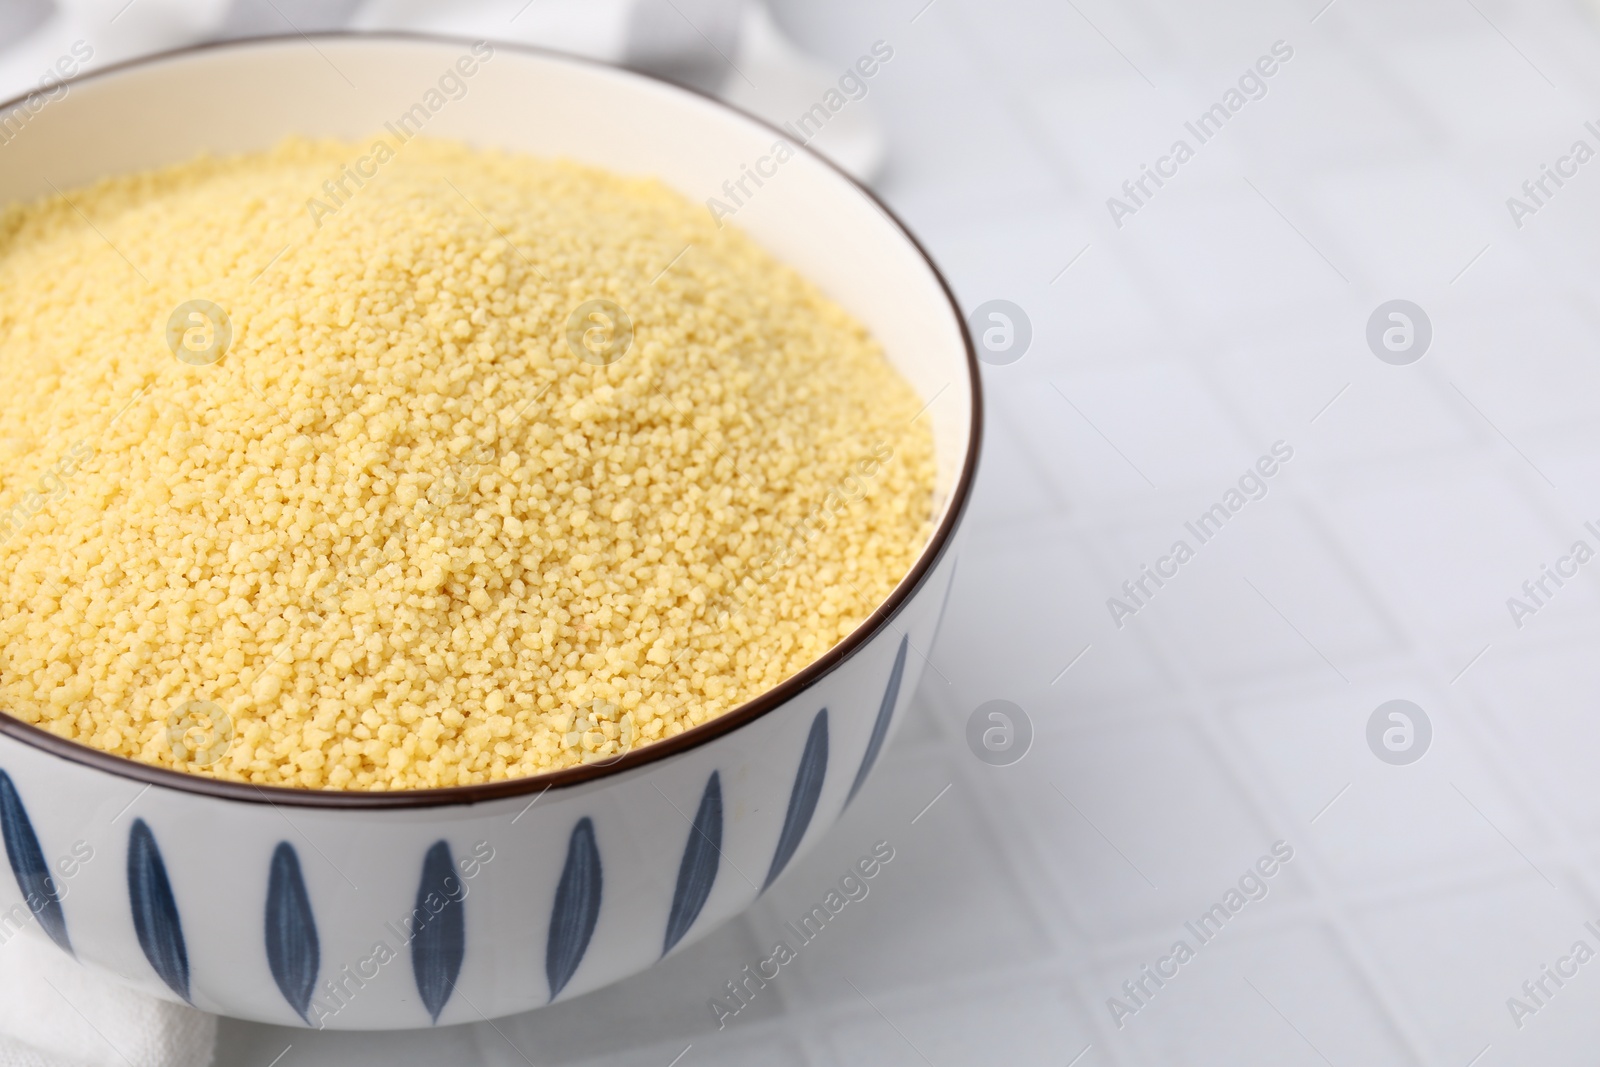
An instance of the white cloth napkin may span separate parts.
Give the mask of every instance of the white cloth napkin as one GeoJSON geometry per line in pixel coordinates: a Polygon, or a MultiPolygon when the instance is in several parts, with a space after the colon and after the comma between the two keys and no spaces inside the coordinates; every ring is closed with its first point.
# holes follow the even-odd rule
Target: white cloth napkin
{"type": "MultiPolygon", "coordinates": [[[[316,31],[336,28],[409,30],[537,44],[645,70],[713,93],[780,126],[808,112],[833,92],[850,61],[830,65],[812,58],[788,42],[761,0],[463,0],[445,5],[429,0],[109,0],[0,0],[0,100],[25,92],[64,72],[88,71],[141,55],[217,38],[316,31]]],[[[887,142],[866,101],[853,101],[806,143],[860,179],[871,180],[883,163],[887,142]]],[[[862,53],[873,43],[861,41],[862,53]]]]}
{"type": "Polygon", "coordinates": [[[205,1067],[212,1062],[217,1023],[214,1016],[137,992],[84,967],[43,937],[36,929],[26,929],[0,945],[0,1067],[205,1067]]]}
{"type": "MultiPolygon", "coordinates": [[[[37,88],[50,71],[83,72],[144,54],[215,38],[338,28],[415,30],[534,43],[654,72],[708,91],[721,91],[730,101],[779,125],[820,102],[842,73],[810,58],[789,43],[759,0],[482,0],[440,4],[429,0],[113,0],[0,0],[0,100],[37,88]]],[[[133,991],[80,965],[32,929],[0,945],[0,1067],[204,1067],[212,1062],[216,1036],[215,1017],[133,991]]],[[[823,130],[812,145],[861,178],[870,178],[882,161],[886,142],[865,108],[853,104],[823,130]]]]}

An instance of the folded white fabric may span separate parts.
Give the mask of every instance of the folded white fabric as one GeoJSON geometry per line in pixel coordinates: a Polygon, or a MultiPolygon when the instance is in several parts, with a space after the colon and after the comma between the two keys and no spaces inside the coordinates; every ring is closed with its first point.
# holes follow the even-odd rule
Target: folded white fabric
{"type": "Polygon", "coordinates": [[[0,1067],[207,1067],[212,1061],[216,1035],[216,1017],[185,1006],[171,1003],[134,991],[87,969],[44,938],[36,929],[27,929],[0,945],[0,1067]]]}

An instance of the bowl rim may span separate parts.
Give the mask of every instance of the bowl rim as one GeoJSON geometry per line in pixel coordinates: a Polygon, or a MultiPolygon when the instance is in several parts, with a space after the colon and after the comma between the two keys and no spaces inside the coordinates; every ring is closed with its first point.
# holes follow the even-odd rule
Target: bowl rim
{"type": "MultiPolygon", "coordinates": [[[[295,32],[199,43],[128,59],[60,81],[66,88],[200,53],[272,45],[316,46],[317,41],[468,45],[487,40],[494,48],[605,71],[699,99],[742,121],[764,128],[834,172],[867,200],[922,259],[955,316],[964,348],[971,398],[968,445],[943,519],[908,572],[874,612],[841,641],[776,687],[699,725],[611,759],[495,782],[411,790],[338,790],[265,785],[214,778],[145,763],[60,737],[0,710],[0,735],[87,767],[141,783],[235,802],[324,809],[408,809],[464,806],[533,794],[535,803],[544,793],[610,778],[688,752],[751,723],[787,703],[828,675],[889,626],[946,555],[968,508],[981,451],[984,411],[980,366],[966,319],[948,282],[927,249],[878,195],[827,157],[761,118],[705,92],[597,59],[530,44],[402,30],[365,31],[343,30],[307,34],[295,32]]],[[[39,91],[30,90],[0,102],[0,113],[10,112],[39,91]]]]}

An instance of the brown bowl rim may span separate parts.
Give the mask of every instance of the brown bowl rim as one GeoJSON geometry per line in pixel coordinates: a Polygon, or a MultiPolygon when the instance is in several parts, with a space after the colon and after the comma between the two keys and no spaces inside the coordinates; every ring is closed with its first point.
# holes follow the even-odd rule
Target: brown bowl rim
{"type": "MultiPolygon", "coordinates": [[[[925,582],[947,552],[969,504],[981,450],[984,422],[980,366],[967,324],[950,285],[925,247],[880,197],[824,155],[794,140],[769,122],[704,92],[599,60],[523,43],[488,41],[495,48],[608,70],[710,102],[716,107],[772,132],[839,175],[881,212],[924,261],[955,314],[964,344],[972,399],[968,449],[945,516],[914,565],[885,601],[844,640],[771,690],[704,723],[611,760],[495,782],[424,789],[387,791],[311,789],[223,780],[147,764],[60,737],[0,710],[0,734],[59,757],[144,784],[238,802],[330,809],[408,809],[468,805],[547,792],[605,779],[690,751],[759,719],[812,687],[885,629],[925,582]]],[[[483,39],[404,31],[331,31],[308,34],[292,33],[205,42],[134,58],[81,74],[60,83],[68,88],[137,68],[154,66],[196,53],[273,44],[304,44],[314,48],[317,41],[386,41],[471,45],[483,39]]],[[[37,91],[28,91],[0,103],[0,113],[10,112],[37,91]]]]}

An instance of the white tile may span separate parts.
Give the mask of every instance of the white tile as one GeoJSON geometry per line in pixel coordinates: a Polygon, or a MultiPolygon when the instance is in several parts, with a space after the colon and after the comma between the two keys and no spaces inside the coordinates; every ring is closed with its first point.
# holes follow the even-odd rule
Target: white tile
{"type": "Polygon", "coordinates": [[[1459,413],[1441,396],[1436,383],[1408,368],[1383,364],[1367,350],[1364,336],[1367,319],[1378,304],[1341,304],[1340,313],[1298,322],[1275,332],[1242,338],[1218,358],[1215,371],[1223,392],[1247,415],[1262,440],[1286,439],[1301,452],[1296,462],[1311,467],[1335,467],[1352,461],[1377,460],[1419,451],[1459,448],[1474,439],[1459,413]]]}
{"type": "MultiPolygon", "coordinates": [[[[759,945],[747,916],[719,929],[650,970],[612,986],[554,1006],[497,1021],[493,1028],[480,1024],[478,1039],[485,1049],[511,1040],[537,1062],[585,1062],[595,1056],[630,1054],[643,1045],[699,1041],[718,1032],[716,1017],[709,1009],[709,1000],[747,962],[759,958],[759,945]]],[[[740,1023],[751,1024],[781,1016],[788,1001],[788,992],[780,987],[753,1001],[739,1016],[740,1023]]]]}
{"type": "Polygon", "coordinates": [[[1541,467],[1557,486],[1560,502],[1575,520],[1600,522],[1600,434],[1594,426],[1570,426],[1535,439],[1541,455],[1541,467]]]}
{"type": "MultiPolygon", "coordinates": [[[[1454,635],[1481,644],[1514,633],[1505,603],[1554,551],[1571,543],[1568,533],[1550,530],[1534,513],[1527,498],[1489,462],[1437,462],[1394,460],[1342,480],[1333,492],[1327,520],[1366,565],[1387,608],[1422,635],[1436,639],[1454,635]]],[[[1568,600],[1551,604],[1552,615],[1570,611],[1568,600]]]]}
{"type": "Polygon", "coordinates": [[[1050,484],[1047,466],[1050,457],[1036,454],[1020,434],[1018,420],[1010,413],[1008,400],[996,394],[992,390],[986,400],[987,423],[984,432],[983,449],[968,518],[974,530],[1006,529],[1018,524],[1058,517],[1067,511],[1066,505],[1050,484]]]}
{"type": "Polygon", "coordinates": [[[1285,816],[1339,884],[1355,889],[1528,868],[1524,855],[1537,855],[1550,843],[1508,793],[1471,738],[1470,705],[1461,694],[1447,693],[1398,676],[1387,682],[1369,682],[1245,703],[1228,716],[1276,794],[1286,800],[1285,816]],[[1398,766],[1381,761],[1368,745],[1368,723],[1380,705],[1392,700],[1409,700],[1421,708],[1432,729],[1426,752],[1414,763],[1398,766]]]}
{"type": "MultiPolygon", "coordinates": [[[[264,1025],[223,1018],[219,1023],[217,1063],[270,1063],[292,1046],[295,1062],[305,1067],[382,1067],[396,1062],[399,1056],[410,1056],[415,1063],[485,1062],[484,1051],[473,1026],[449,1027],[410,1032],[403,1043],[384,1035],[322,1031],[264,1025]]],[[[498,1058],[486,1061],[500,1063],[498,1058]]]]}
{"type": "Polygon", "coordinates": [[[1346,248],[1359,257],[1359,268],[1387,298],[1407,298],[1426,304],[1418,289],[1443,289],[1483,248],[1494,240],[1507,238],[1501,225],[1505,215],[1501,200],[1487,198],[1465,183],[1452,166],[1432,160],[1354,168],[1343,166],[1322,171],[1305,182],[1305,199],[1339,232],[1346,248]]]}
{"type": "Polygon", "coordinates": [[[970,711],[990,699],[1012,699],[1039,718],[1087,714],[1155,696],[1170,689],[1170,679],[1138,636],[1112,631],[1105,605],[1108,584],[1074,536],[1058,523],[973,536],[964,548],[939,641],[931,656],[951,682],[940,698],[945,711],[958,717],[950,726],[959,733],[970,711]]]}
{"type": "Polygon", "coordinates": [[[1566,135],[1575,112],[1511,43],[1469,7],[1431,3],[1430,12],[1436,12],[1442,30],[1450,22],[1459,35],[1422,41],[1396,42],[1389,50],[1391,69],[1428,107],[1457,143],[1487,143],[1536,135],[1560,139],[1566,135]]]}
{"type": "Polygon", "coordinates": [[[776,982],[807,1004],[836,1006],[857,1000],[851,983],[870,996],[952,975],[966,975],[1036,961],[1048,948],[1038,920],[1017,887],[1013,861],[1006,857],[1004,827],[994,827],[977,812],[970,786],[941,758],[898,762],[881,768],[836,829],[779,880],[749,915],[755,939],[768,950],[781,939],[797,951],[798,959],[783,967],[776,982]],[[848,904],[810,942],[801,945],[785,923],[797,925],[881,841],[893,850],[893,857],[869,883],[866,897],[848,904]],[[937,803],[919,817],[919,812],[937,797],[937,803]]]}
{"type": "Polygon", "coordinates": [[[1126,426],[1103,429],[1104,415],[1097,419],[1073,395],[1074,380],[1063,376],[1034,380],[1034,387],[1011,397],[1009,402],[1018,417],[1014,429],[1022,436],[1031,456],[1039,457],[1057,495],[1076,511],[1092,508],[1102,511],[1108,505],[1155,498],[1155,487],[1136,460],[1131,458],[1122,444],[1133,436],[1126,426]]]}
{"type": "Polygon", "coordinates": [[[1172,487],[1198,481],[1208,484],[1252,463],[1258,454],[1192,367],[1179,362],[1162,362],[1083,371],[1052,377],[1030,409],[1027,430],[1040,434],[1044,453],[1061,459],[1069,478],[1073,472],[1086,483],[1113,481],[1113,476],[1084,472],[1088,466],[1110,468],[1119,483],[1131,477],[1148,489],[1171,491],[1172,487]]]}
{"type": "MultiPolygon", "coordinates": [[[[1270,180],[1258,171],[1253,176],[1217,156],[1209,143],[1152,199],[1117,232],[1161,281],[1178,293],[1191,330],[1195,324],[1218,327],[1249,321],[1269,308],[1314,303],[1335,297],[1362,274],[1342,232],[1304,201],[1298,182],[1270,180]]],[[[1222,141],[1229,131],[1225,128],[1215,140],[1222,141]]]]}
{"type": "MultiPolygon", "coordinates": [[[[1112,217],[1104,204],[1109,196],[1125,197],[1123,182],[1139,180],[1144,165],[1152,166],[1171,151],[1176,140],[1186,140],[1191,149],[1237,162],[1226,135],[1202,146],[1183,124],[1199,115],[1230,83],[1216,84],[1215,95],[1165,74],[1159,87],[1152,89],[1135,78],[1130,82],[1124,72],[1102,80],[1060,87],[1045,87],[1041,93],[1041,103],[1051,137],[1073,160],[1082,173],[1084,202],[1094,208],[1097,223],[1108,224],[1112,217]]],[[[1155,197],[1165,197],[1166,189],[1156,189],[1155,197]]],[[[1154,189],[1153,179],[1146,179],[1146,190],[1154,189]]],[[[1185,177],[1186,164],[1175,184],[1185,177]]]]}
{"type": "MultiPolygon", "coordinates": [[[[927,1062],[949,1065],[1065,1063],[1095,1042],[1096,1035],[1081,1015],[1081,1009],[1058,986],[1018,980],[999,989],[974,990],[964,995],[936,994],[907,1003],[903,996],[887,1001],[874,997],[870,1005],[857,1000],[858,1008],[829,1022],[830,1041],[841,1063],[926,1067],[927,1062]]],[[[1082,1064],[1105,1062],[1085,1055],[1082,1064]]]]}
{"type": "Polygon", "coordinates": [[[1281,35],[1286,24],[1299,28],[1300,19],[1288,20],[1282,6],[1259,0],[1245,0],[1223,7],[1207,9],[1180,3],[1143,4],[1152,20],[1158,20],[1165,32],[1163,39],[1172,52],[1189,60],[1192,65],[1208,61],[1224,70],[1252,61],[1259,48],[1281,35]]]}
{"type": "Polygon", "coordinates": [[[1436,323],[1440,366],[1450,382],[1477,410],[1473,414],[1500,445],[1505,437],[1537,466],[1541,457],[1538,450],[1524,443],[1530,431],[1562,423],[1589,424],[1600,399],[1600,367],[1592,357],[1594,325],[1589,316],[1569,301],[1530,293],[1517,299],[1477,303],[1469,320],[1436,323]]]}
{"type": "MultiPolygon", "coordinates": [[[[1418,1064],[1389,1019],[1389,1013],[1343,951],[1331,931],[1313,926],[1268,930],[1260,926],[1260,915],[1245,911],[1209,944],[1197,946],[1196,955],[1131,1018],[1123,1018],[1126,1038],[1148,1051],[1147,1063],[1201,1067],[1224,1063],[1289,1065],[1362,1064],[1371,1067],[1418,1064]]],[[[1128,976],[1153,960],[1129,958],[1118,973],[1128,976]]],[[[1271,899],[1248,908],[1271,909],[1271,899]]]]}
{"type": "Polygon", "coordinates": [[[1032,334],[1031,348],[1016,364],[986,369],[986,379],[1004,383],[1017,379],[1060,373],[1080,362],[1108,351],[1120,354],[1151,350],[1165,317],[1159,298],[1148,291],[1147,281],[1131,275],[1114,242],[1097,232],[1099,217],[1085,210],[1063,211],[1049,202],[1009,199],[986,208],[930,221],[920,231],[935,259],[944,266],[966,312],[989,299],[1004,298],[1018,305],[1029,318],[1032,334]]]}
{"type": "Polygon", "coordinates": [[[1587,939],[1591,949],[1600,948],[1600,940],[1583,928],[1594,912],[1531,876],[1489,884],[1456,894],[1443,893],[1370,910],[1357,919],[1358,928],[1393,977],[1399,1001],[1394,1007],[1406,1012],[1430,1042],[1436,1062],[1465,1063],[1492,1043],[1499,1062],[1579,1063],[1600,995],[1600,975],[1582,973],[1518,1032],[1505,1002],[1521,994],[1521,983],[1539,976],[1541,967],[1565,955],[1576,940],[1587,939]],[[1549,1058],[1518,1054],[1543,1051],[1549,1058]]]}
{"type": "MultiPolygon", "coordinates": [[[[1423,42],[1436,45],[1469,39],[1485,27],[1476,15],[1444,0],[1422,0],[1384,5],[1346,5],[1342,1],[1326,9],[1316,25],[1322,26],[1325,18],[1332,20],[1331,25],[1343,29],[1352,27],[1362,31],[1359,36],[1375,49],[1381,49],[1385,54],[1403,51],[1401,46],[1423,42]]],[[[1346,41],[1358,35],[1333,31],[1337,40],[1346,41]]],[[[1314,14],[1322,9],[1323,0],[1316,0],[1309,10],[1314,14]]]]}
{"type": "Polygon", "coordinates": [[[684,1047],[658,1046],[650,1051],[648,1060],[642,1052],[636,1060],[638,1067],[669,1067],[675,1056],[684,1055],[680,1063],[689,1062],[710,1067],[804,1067],[810,1060],[797,1043],[771,1034],[746,1035],[730,1025],[729,1031],[705,1038],[684,1047]]]}
{"type": "Polygon", "coordinates": [[[1600,799],[1594,788],[1593,754],[1600,745],[1600,722],[1592,712],[1600,700],[1600,665],[1587,651],[1593,646],[1568,642],[1532,650],[1489,656],[1462,683],[1479,696],[1499,727],[1497,734],[1517,755],[1528,781],[1554,813],[1566,824],[1585,828],[1591,835],[1600,830],[1600,799]]]}
{"type": "MultiPolygon", "coordinates": [[[[1496,190],[1502,198],[1502,237],[1496,248],[1523,254],[1521,278],[1544,277],[1543,293],[1547,295],[1577,295],[1586,300],[1600,275],[1600,252],[1588,238],[1600,218],[1600,168],[1586,166],[1531,216],[1519,213],[1520,228],[1515,228],[1503,199],[1518,192],[1522,182],[1538,176],[1537,163],[1556,164],[1558,155],[1568,152],[1568,145],[1542,151],[1503,187],[1496,190]],[[1537,264],[1537,273],[1526,270],[1530,264],[1537,264]]],[[[1600,149],[1600,139],[1590,132],[1580,134],[1592,149],[1600,149]]],[[[1499,294],[1515,290],[1513,279],[1500,280],[1499,294]]]]}
{"type": "Polygon", "coordinates": [[[1171,326],[1170,299],[1146,272],[1137,273],[1118,242],[1090,229],[1081,242],[1061,246],[1056,268],[1041,293],[1030,298],[1036,339],[1046,359],[1028,361],[1024,369],[1030,372],[1060,373],[1068,364],[1085,363],[1103,365],[1121,359],[1160,359],[1169,349],[1163,331],[1171,326]]]}
{"type": "Polygon", "coordinates": [[[994,297],[1009,299],[1035,314],[1034,301],[1046,291],[1050,281],[1086,243],[1091,224],[1082,211],[1064,210],[1056,196],[1021,199],[1011,197],[992,203],[987,209],[970,211],[932,223],[922,235],[934,256],[945,268],[965,312],[994,297]]]}
{"type": "Polygon", "coordinates": [[[1271,479],[1249,479],[1247,490],[1267,494],[1254,501],[1240,493],[1245,505],[1220,528],[1200,522],[1236,483],[1228,483],[1164,525],[1128,530],[1111,542],[1120,573],[1134,584],[1134,594],[1149,593],[1142,605],[1118,588],[1106,590],[1137,611],[1123,627],[1149,627],[1161,636],[1160,646],[1186,662],[1194,673],[1218,683],[1290,673],[1313,675],[1320,679],[1345,678],[1360,662],[1390,654],[1397,638],[1330,548],[1329,535],[1296,504],[1286,483],[1293,480],[1292,459],[1271,479]],[[1177,571],[1159,587],[1143,573],[1146,566],[1177,571]],[[1161,563],[1181,544],[1195,553],[1187,563],[1161,563]]]}
{"type": "MultiPolygon", "coordinates": [[[[1189,724],[1168,720],[1145,719],[1116,726],[1046,731],[1036,738],[1033,750],[1007,774],[995,776],[1012,801],[1019,829],[1031,839],[1040,865],[1050,873],[1062,908],[1093,941],[1104,942],[1138,934],[1165,934],[1213,903],[1281,834],[1241,795],[1210,743],[1189,724]]],[[[1287,898],[1304,892],[1300,871],[1286,867],[1272,890],[1287,898]]]]}
{"type": "Polygon", "coordinates": [[[990,0],[956,0],[943,15],[964,35],[970,48],[981,49],[1009,84],[1025,88],[1030,95],[1041,95],[1043,89],[1064,84],[1076,86],[1083,92],[1102,92],[1117,86],[1130,93],[1149,89],[1134,67],[1147,68],[1160,60],[1150,54],[1151,40],[1120,5],[1085,0],[1075,12],[1071,7],[990,0]]]}
{"type": "Polygon", "coordinates": [[[890,159],[879,186],[892,202],[905,193],[920,189],[947,200],[969,204],[994,201],[993,189],[1054,191],[1060,179],[1051,169],[1049,160],[1030,139],[1032,133],[1006,112],[999,88],[950,27],[935,21],[936,7],[908,28],[899,24],[880,35],[896,49],[895,57],[878,75],[869,100],[883,118],[890,143],[890,159]]]}
{"type": "Polygon", "coordinates": [[[1242,131],[1253,152],[1305,168],[1347,164],[1352,159],[1372,158],[1401,159],[1422,155],[1418,129],[1403,111],[1397,110],[1367,62],[1320,38],[1295,36],[1295,56],[1266,81],[1268,95],[1251,107],[1251,122],[1242,131]]]}

